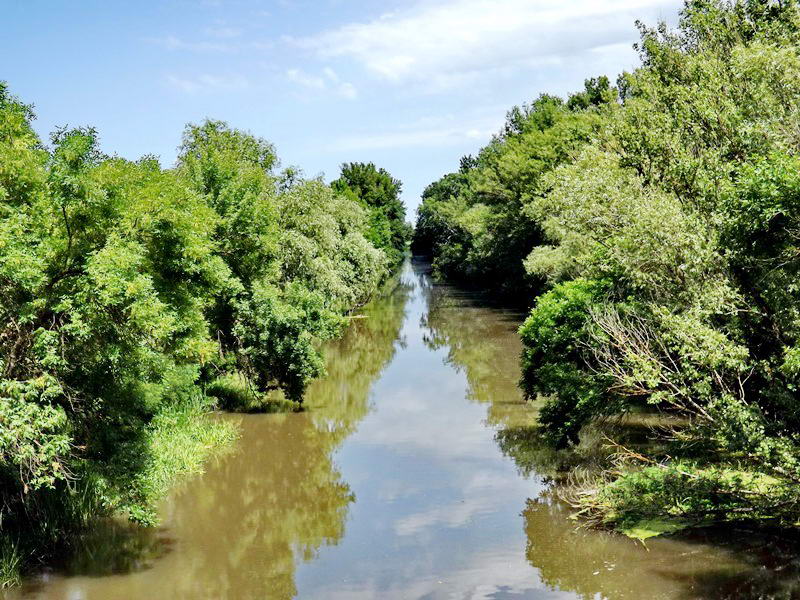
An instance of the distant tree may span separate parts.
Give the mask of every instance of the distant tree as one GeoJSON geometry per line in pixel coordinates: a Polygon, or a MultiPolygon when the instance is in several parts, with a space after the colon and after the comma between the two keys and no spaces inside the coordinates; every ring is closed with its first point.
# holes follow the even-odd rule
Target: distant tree
{"type": "Polygon", "coordinates": [[[378,168],[372,163],[359,163],[355,162],[342,164],[340,178],[332,182],[331,187],[336,191],[359,201],[369,212],[369,229],[367,236],[374,245],[386,252],[393,264],[399,264],[411,235],[411,227],[405,222],[406,209],[400,198],[402,183],[395,179],[383,168],[378,168]]]}
{"type": "Polygon", "coordinates": [[[571,110],[583,110],[593,106],[597,106],[614,101],[618,95],[616,89],[612,87],[607,76],[602,76],[595,78],[586,79],[584,83],[585,90],[571,95],[567,102],[567,107],[571,110]]]}

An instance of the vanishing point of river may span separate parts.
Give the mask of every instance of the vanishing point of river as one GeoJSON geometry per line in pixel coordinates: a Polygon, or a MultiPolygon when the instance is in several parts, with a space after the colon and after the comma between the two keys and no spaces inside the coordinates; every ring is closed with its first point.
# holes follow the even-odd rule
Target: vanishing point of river
{"type": "Polygon", "coordinates": [[[205,474],[182,484],[162,506],[163,525],[154,531],[111,523],[81,541],[84,550],[62,567],[29,581],[9,597],[56,600],[302,599],[614,599],[794,598],[800,591],[800,562],[792,551],[797,542],[776,538],[766,540],[732,529],[649,541],[647,547],[617,535],[576,529],[569,510],[549,497],[545,473],[546,451],[535,443],[534,409],[524,402],[517,387],[520,346],[516,333],[522,314],[487,306],[479,296],[432,282],[425,264],[408,263],[392,291],[364,308],[342,339],[326,347],[328,376],[312,384],[302,413],[265,415],[226,415],[241,426],[241,438],[233,451],[210,464],[205,474]]]}

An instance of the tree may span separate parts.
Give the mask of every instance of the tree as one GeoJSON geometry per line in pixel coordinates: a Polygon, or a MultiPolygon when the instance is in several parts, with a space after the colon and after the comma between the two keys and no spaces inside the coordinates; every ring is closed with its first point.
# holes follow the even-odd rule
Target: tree
{"type": "Polygon", "coordinates": [[[369,239],[377,247],[385,251],[393,265],[399,264],[402,260],[411,232],[410,227],[405,220],[405,207],[400,198],[401,182],[395,179],[383,168],[376,168],[373,163],[346,163],[342,165],[340,177],[331,184],[334,190],[358,201],[369,211],[369,239]]]}

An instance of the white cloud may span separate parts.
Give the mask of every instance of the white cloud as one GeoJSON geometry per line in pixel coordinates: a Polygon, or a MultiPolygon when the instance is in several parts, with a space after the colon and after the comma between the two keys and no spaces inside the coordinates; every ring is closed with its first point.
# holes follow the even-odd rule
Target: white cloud
{"type": "Polygon", "coordinates": [[[343,97],[347,99],[355,99],[357,96],[357,91],[353,84],[345,82],[338,85],[336,89],[338,94],[343,97]]]}
{"type": "Polygon", "coordinates": [[[298,69],[291,69],[287,70],[286,75],[289,80],[304,87],[318,91],[329,90],[341,97],[352,100],[356,98],[358,94],[354,85],[348,82],[341,81],[339,77],[330,67],[326,67],[323,71],[323,75],[319,76],[310,74],[298,69]]]}
{"type": "Polygon", "coordinates": [[[487,71],[503,70],[562,61],[593,49],[623,42],[628,44],[636,38],[634,19],[639,18],[650,20],[675,11],[681,0],[515,0],[439,0],[418,3],[411,8],[399,10],[365,23],[353,23],[306,38],[294,40],[296,44],[314,51],[322,58],[349,57],[383,79],[396,83],[423,81],[440,88],[448,87],[487,71]]]}
{"type": "Polygon", "coordinates": [[[174,75],[167,75],[167,81],[169,85],[183,92],[191,94],[205,92],[234,91],[240,91],[250,88],[250,82],[244,77],[240,75],[228,75],[220,76],[209,74],[201,74],[194,77],[182,77],[174,75]]]}
{"type": "Polygon", "coordinates": [[[293,82],[305,87],[321,90],[326,88],[325,80],[321,77],[310,75],[298,69],[289,69],[286,73],[288,79],[293,82]]]}
{"type": "Polygon", "coordinates": [[[206,29],[206,33],[211,36],[216,38],[223,39],[230,39],[239,37],[243,32],[239,29],[221,25],[214,27],[210,27],[206,29]]]}
{"type": "Polygon", "coordinates": [[[330,150],[341,151],[378,150],[397,148],[428,147],[450,147],[468,143],[478,146],[489,141],[493,135],[499,131],[502,125],[505,112],[499,108],[493,111],[484,111],[492,114],[481,116],[463,114],[456,117],[450,115],[438,118],[424,118],[400,127],[376,132],[350,134],[334,140],[330,150]]]}
{"type": "Polygon", "coordinates": [[[337,83],[339,82],[339,78],[335,71],[329,67],[324,67],[323,72],[327,78],[331,80],[332,82],[337,83]]]}
{"type": "Polygon", "coordinates": [[[241,40],[242,31],[226,27],[218,27],[205,29],[206,35],[215,39],[209,40],[189,40],[173,35],[154,38],[147,38],[146,41],[173,51],[182,51],[218,54],[268,50],[274,47],[274,42],[267,40],[241,40]]]}
{"type": "Polygon", "coordinates": [[[172,50],[184,50],[200,52],[230,52],[236,49],[226,42],[214,41],[188,41],[173,35],[169,35],[159,38],[152,38],[147,41],[162,46],[167,49],[172,50]]]}

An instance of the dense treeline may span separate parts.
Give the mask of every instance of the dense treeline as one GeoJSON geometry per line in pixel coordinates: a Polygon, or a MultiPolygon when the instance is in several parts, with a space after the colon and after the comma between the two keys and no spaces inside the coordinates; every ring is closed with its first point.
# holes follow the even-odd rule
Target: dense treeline
{"type": "MultiPolygon", "coordinates": [[[[339,334],[349,311],[368,300],[397,258],[372,244],[375,219],[361,203],[315,179],[305,180],[294,170],[279,171],[275,149],[265,141],[216,121],[186,127],[176,167],[165,171],[151,156],[134,162],[101,154],[93,129],[63,129],[53,134],[50,146],[40,142],[31,126],[34,112],[0,85],[0,541],[0,573],[5,584],[17,574],[21,565],[63,542],[64,534],[98,516],[122,512],[145,524],[155,520],[153,505],[178,475],[198,471],[206,457],[236,436],[228,426],[203,418],[212,407],[252,408],[277,397],[298,403],[309,381],[324,371],[318,343],[339,334]]],[[[395,207],[384,214],[390,228],[402,226],[403,212],[395,207]]]]}
{"type": "Polygon", "coordinates": [[[543,234],[539,222],[524,209],[542,190],[544,176],[555,167],[571,158],[575,149],[587,143],[604,123],[596,108],[611,101],[615,94],[606,77],[586,82],[586,92],[573,96],[566,104],[557,96],[543,95],[531,104],[516,107],[509,112],[505,127],[476,157],[468,156],[462,159],[459,171],[445,176],[425,189],[418,216],[412,247],[414,253],[433,255],[435,271],[465,284],[490,287],[507,299],[524,301],[543,284],[540,275],[525,270],[523,261],[534,247],[543,243],[543,234]]]}
{"type": "Polygon", "coordinates": [[[800,292],[796,281],[800,264],[800,52],[800,9],[794,0],[687,0],[677,29],[641,27],[640,68],[620,76],[614,88],[605,77],[587,81],[585,90],[563,101],[550,95],[510,112],[504,130],[474,158],[463,159],[460,170],[427,187],[418,217],[413,249],[431,254],[440,274],[485,283],[534,307],[523,328],[523,386],[528,396],[542,401],[539,419],[544,436],[556,447],[580,448],[583,429],[600,419],[654,408],[670,415],[671,428],[658,432],[663,442],[644,452],[616,446],[607,469],[571,496],[587,516],[623,529],[656,530],[718,520],[755,519],[793,526],[800,516],[800,379],[800,292]]]}

